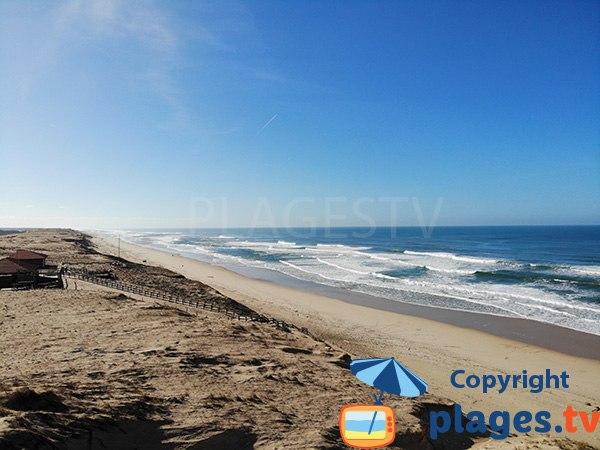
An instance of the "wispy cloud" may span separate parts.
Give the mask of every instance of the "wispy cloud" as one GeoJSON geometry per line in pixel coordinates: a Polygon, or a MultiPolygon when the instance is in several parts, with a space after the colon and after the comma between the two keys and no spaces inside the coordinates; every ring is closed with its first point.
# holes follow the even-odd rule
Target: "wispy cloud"
{"type": "MultiPolygon", "coordinates": [[[[135,65],[123,58],[120,69],[121,75],[127,79],[135,78],[135,84],[160,99],[171,112],[172,116],[179,120],[188,113],[182,100],[185,96],[180,93],[171,71],[179,56],[180,40],[177,35],[177,28],[166,13],[150,2],[135,2],[111,0],[70,0],[56,5],[50,15],[50,23],[46,22],[40,29],[40,39],[43,43],[31,57],[23,72],[17,76],[22,100],[28,97],[35,86],[47,73],[62,65],[65,59],[92,51],[97,47],[97,42],[122,42],[122,49],[128,46],[140,57],[135,65]]],[[[209,39],[210,33],[203,33],[204,39],[209,39]]]]}
{"type": "Polygon", "coordinates": [[[173,53],[177,51],[179,45],[179,41],[166,16],[157,10],[149,8],[144,9],[137,6],[133,8],[131,7],[124,9],[124,14],[120,15],[116,25],[123,30],[130,36],[136,39],[146,47],[158,52],[164,57],[170,59],[173,53]]]}
{"type": "Polygon", "coordinates": [[[30,209],[35,207],[35,205],[29,204],[27,206],[26,204],[26,209],[30,209]]]}
{"type": "MultiPolygon", "coordinates": [[[[229,71],[224,75],[250,79],[266,83],[284,83],[283,78],[268,64],[249,64],[244,56],[249,48],[260,45],[257,40],[258,35],[251,12],[242,2],[191,3],[186,5],[168,2],[125,0],[65,0],[60,2],[48,3],[28,22],[19,29],[33,30],[23,34],[18,52],[13,51],[20,61],[13,61],[10,69],[15,101],[26,107],[38,100],[36,95],[48,89],[47,83],[68,66],[70,71],[106,71],[97,77],[110,79],[112,84],[96,89],[112,89],[120,81],[136,100],[142,99],[154,115],[155,125],[162,129],[200,136],[215,135],[224,130],[241,127],[235,118],[227,117],[223,123],[213,115],[208,102],[195,101],[202,89],[189,83],[191,79],[202,80],[203,73],[211,80],[217,70],[229,71]],[[104,60],[108,63],[103,66],[96,64],[104,60]],[[225,60],[227,68],[220,66],[225,60]],[[94,64],[89,67],[82,64],[94,64]]],[[[86,77],[91,85],[95,77],[86,77]]]]}

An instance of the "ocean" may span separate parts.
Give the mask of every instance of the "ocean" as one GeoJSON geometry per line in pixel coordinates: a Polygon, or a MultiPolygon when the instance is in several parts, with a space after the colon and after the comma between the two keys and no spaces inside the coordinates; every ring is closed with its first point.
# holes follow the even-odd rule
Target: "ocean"
{"type": "Polygon", "coordinates": [[[519,227],[435,227],[430,236],[419,227],[392,228],[234,229],[225,230],[199,229],[110,230],[105,232],[129,242],[167,251],[225,267],[234,271],[276,281],[282,278],[302,282],[309,286],[326,286],[385,298],[396,301],[486,314],[529,319],[600,335],[600,226],[523,226],[519,227]]]}

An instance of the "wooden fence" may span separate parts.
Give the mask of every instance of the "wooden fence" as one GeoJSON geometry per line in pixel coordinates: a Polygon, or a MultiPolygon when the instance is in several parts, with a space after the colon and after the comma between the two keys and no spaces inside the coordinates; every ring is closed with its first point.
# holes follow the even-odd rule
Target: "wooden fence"
{"type": "Polygon", "coordinates": [[[272,324],[281,329],[288,330],[292,328],[296,329],[304,333],[309,334],[308,330],[258,313],[254,313],[243,315],[228,305],[222,304],[219,301],[177,296],[169,293],[144,286],[105,278],[100,278],[82,273],[74,273],[70,271],[65,276],[70,278],[108,287],[113,289],[136,294],[188,307],[212,311],[222,313],[235,320],[262,322],[272,324]]]}

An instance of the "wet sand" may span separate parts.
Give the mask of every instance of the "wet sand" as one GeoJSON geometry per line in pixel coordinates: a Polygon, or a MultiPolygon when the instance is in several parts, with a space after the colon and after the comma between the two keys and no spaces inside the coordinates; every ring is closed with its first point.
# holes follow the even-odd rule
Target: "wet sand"
{"type": "Polygon", "coordinates": [[[459,327],[473,329],[497,336],[533,345],[571,355],[600,360],[600,336],[551,324],[517,318],[513,318],[439,308],[395,301],[388,299],[311,282],[306,282],[292,278],[274,271],[265,277],[266,270],[260,270],[244,267],[236,267],[229,270],[246,277],[298,290],[315,293],[329,298],[341,300],[348,303],[400,314],[427,319],[459,327]]]}

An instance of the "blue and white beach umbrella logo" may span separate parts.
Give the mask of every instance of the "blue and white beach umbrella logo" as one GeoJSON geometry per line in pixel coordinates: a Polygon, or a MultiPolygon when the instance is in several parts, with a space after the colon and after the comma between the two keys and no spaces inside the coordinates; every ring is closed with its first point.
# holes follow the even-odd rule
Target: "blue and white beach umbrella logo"
{"type": "Polygon", "coordinates": [[[421,395],[426,392],[428,386],[426,382],[406,368],[400,364],[393,358],[369,359],[365,359],[353,360],[350,365],[351,372],[361,381],[382,391],[378,401],[376,397],[376,404],[381,404],[381,398],[384,392],[391,394],[409,397],[415,397],[421,395]]]}
{"type": "Polygon", "coordinates": [[[373,405],[350,405],[343,407],[340,413],[340,433],[345,443],[353,448],[371,449],[386,446],[392,443],[395,437],[395,416],[392,407],[384,406],[381,400],[384,392],[395,395],[414,397],[421,395],[426,392],[428,386],[426,382],[398,362],[393,358],[351,360],[350,368],[353,374],[361,381],[380,390],[379,398],[374,394],[375,401],[373,405]]]}

